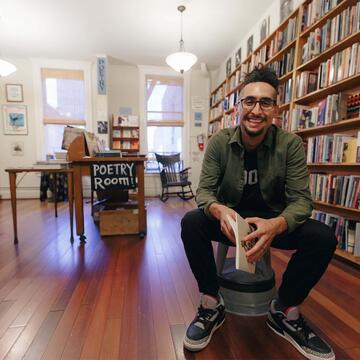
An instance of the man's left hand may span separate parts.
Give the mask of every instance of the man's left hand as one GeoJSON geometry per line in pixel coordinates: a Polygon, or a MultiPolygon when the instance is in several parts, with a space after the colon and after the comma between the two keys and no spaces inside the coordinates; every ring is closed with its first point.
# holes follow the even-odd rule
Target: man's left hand
{"type": "Polygon", "coordinates": [[[253,248],[246,252],[247,259],[250,263],[254,263],[262,257],[266,252],[269,248],[275,236],[276,236],[284,232],[287,228],[287,224],[285,218],[281,216],[270,219],[265,219],[256,217],[246,218],[245,221],[250,224],[256,224],[257,229],[248,235],[242,240],[249,241],[255,239],[259,239],[256,243],[253,248]]]}

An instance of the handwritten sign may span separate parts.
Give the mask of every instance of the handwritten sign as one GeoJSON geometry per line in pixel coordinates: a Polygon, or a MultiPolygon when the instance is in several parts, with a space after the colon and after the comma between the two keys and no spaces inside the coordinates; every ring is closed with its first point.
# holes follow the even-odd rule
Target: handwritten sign
{"type": "Polygon", "coordinates": [[[95,190],[120,189],[124,190],[128,189],[132,189],[136,188],[136,167],[135,162],[121,162],[117,163],[109,163],[105,164],[101,163],[97,163],[91,164],[91,175],[92,189],[95,190]]]}

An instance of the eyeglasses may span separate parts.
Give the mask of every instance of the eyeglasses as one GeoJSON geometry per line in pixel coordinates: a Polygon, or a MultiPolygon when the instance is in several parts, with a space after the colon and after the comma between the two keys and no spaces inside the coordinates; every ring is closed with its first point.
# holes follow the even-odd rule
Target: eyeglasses
{"type": "Polygon", "coordinates": [[[274,100],[270,98],[261,98],[257,101],[256,98],[251,97],[247,97],[240,100],[243,108],[248,110],[252,110],[255,107],[258,102],[259,104],[261,109],[265,111],[268,111],[273,109],[276,104],[276,100],[274,100]]]}

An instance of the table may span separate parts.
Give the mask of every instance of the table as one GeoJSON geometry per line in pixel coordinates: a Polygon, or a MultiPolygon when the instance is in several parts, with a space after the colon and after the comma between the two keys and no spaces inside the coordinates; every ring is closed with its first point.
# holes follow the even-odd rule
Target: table
{"type": "Polygon", "coordinates": [[[77,234],[81,242],[85,242],[85,238],[86,240],[84,225],[83,200],[82,181],[82,176],[90,176],[90,164],[97,163],[105,164],[112,163],[134,162],[136,166],[137,186],[137,197],[139,216],[139,235],[142,239],[146,233],[146,215],[145,206],[144,183],[144,163],[147,159],[143,156],[115,157],[94,157],[87,156],[80,158],[71,160],[70,166],[73,171],[74,183],[74,198],[75,208],[76,228],[77,234]]]}
{"type": "MultiPolygon", "coordinates": [[[[73,234],[73,170],[66,168],[67,169],[52,168],[50,167],[45,169],[41,168],[31,167],[20,167],[16,168],[8,168],[4,170],[9,174],[10,189],[11,201],[13,224],[14,236],[14,244],[18,243],[17,223],[16,184],[17,173],[41,172],[58,173],[66,173],[68,176],[68,191],[69,205],[70,223],[70,227],[71,233],[70,240],[73,244],[74,239],[73,234]]],[[[57,214],[56,187],[54,192],[55,212],[55,217],[57,214]]]]}

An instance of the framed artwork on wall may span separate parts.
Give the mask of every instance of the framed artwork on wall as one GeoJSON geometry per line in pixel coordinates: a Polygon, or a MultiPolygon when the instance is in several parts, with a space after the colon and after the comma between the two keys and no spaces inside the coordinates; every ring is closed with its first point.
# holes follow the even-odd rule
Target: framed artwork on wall
{"type": "Polygon", "coordinates": [[[24,156],[24,142],[22,142],[16,141],[11,143],[11,154],[15,156],[24,156]]]}
{"type": "Polygon", "coordinates": [[[27,126],[27,113],[25,105],[2,105],[3,119],[3,124],[4,134],[9,135],[27,135],[28,131],[27,126]]]}
{"type": "Polygon", "coordinates": [[[23,89],[21,84],[5,84],[6,100],[8,102],[23,102],[23,89]]]}
{"type": "Polygon", "coordinates": [[[107,134],[108,132],[108,122],[106,121],[97,121],[97,132],[100,134],[107,134]]]}
{"type": "Polygon", "coordinates": [[[240,65],[241,61],[241,46],[237,51],[235,55],[235,67],[238,67],[240,65]]]}
{"type": "Polygon", "coordinates": [[[248,57],[253,50],[253,35],[252,35],[248,38],[247,43],[247,55],[248,57]]]}
{"type": "Polygon", "coordinates": [[[266,19],[265,17],[261,23],[260,34],[260,43],[262,43],[269,34],[270,32],[270,16],[269,15],[266,19]]]}
{"type": "Polygon", "coordinates": [[[231,58],[229,58],[226,63],[226,76],[228,77],[231,73],[231,58]]]}
{"type": "Polygon", "coordinates": [[[293,0],[280,0],[280,22],[283,22],[293,11],[293,0]]]}

